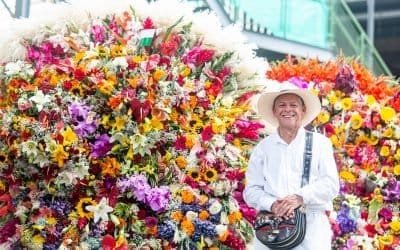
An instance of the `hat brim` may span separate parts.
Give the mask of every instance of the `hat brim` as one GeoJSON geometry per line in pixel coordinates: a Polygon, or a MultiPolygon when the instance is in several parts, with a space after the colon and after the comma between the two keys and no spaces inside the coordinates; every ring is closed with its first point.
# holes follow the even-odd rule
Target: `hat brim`
{"type": "Polygon", "coordinates": [[[321,110],[321,104],[319,98],[315,95],[306,89],[290,89],[277,92],[267,92],[260,95],[257,102],[257,109],[259,117],[266,123],[266,127],[269,133],[275,131],[279,124],[279,123],[273,112],[273,104],[275,99],[279,96],[285,94],[293,94],[297,95],[303,99],[306,109],[301,125],[304,127],[313,121],[317,117],[321,110]]]}

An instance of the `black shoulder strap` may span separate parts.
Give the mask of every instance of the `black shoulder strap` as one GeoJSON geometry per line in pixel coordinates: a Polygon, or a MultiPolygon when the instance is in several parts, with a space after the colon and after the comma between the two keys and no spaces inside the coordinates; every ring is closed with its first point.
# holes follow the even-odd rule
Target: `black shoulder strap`
{"type": "Polygon", "coordinates": [[[309,131],[306,131],[306,138],[303,163],[303,173],[301,182],[301,186],[308,184],[309,178],[311,161],[312,157],[312,149],[313,137],[313,133],[309,131]]]}

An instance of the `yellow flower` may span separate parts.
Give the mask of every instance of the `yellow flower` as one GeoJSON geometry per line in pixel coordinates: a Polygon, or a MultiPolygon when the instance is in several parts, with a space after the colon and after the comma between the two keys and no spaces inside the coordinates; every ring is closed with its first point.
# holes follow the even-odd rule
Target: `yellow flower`
{"type": "Polygon", "coordinates": [[[116,131],[121,131],[125,126],[127,120],[127,116],[119,116],[115,118],[115,121],[113,125],[113,129],[118,130],[116,131]]]}
{"type": "Polygon", "coordinates": [[[156,82],[157,82],[164,79],[166,75],[166,74],[163,70],[159,69],[156,69],[153,74],[153,78],[155,81],[156,82]]]}
{"type": "Polygon", "coordinates": [[[400,220],[395,220],[397,221],[393,221],[389,224],[392,232],[394,233],[392,234],[399,235],[400,235],[400,220]]]}
{"type": "Polygon", "coordinates": [[[354,113],[351,118],[350,120],[351,122],[351,126],[353,130],[357,130],[357,129],[361,128],[361,127],[363,123],[363,119],[359,113],[354,113]]]}
{"type": "Polygon", "coordinates": [[[63,167],[66,159],[68,159],[69,155],[68,153],[64,151],[64,147],[61,145],[56,144],[54,149],[51,153],[53,160],[56,161],[59,167],[63,167]]]}
{"type": "Polygon", "coordinates": [[[217,117],[215,117],[212,122],[211,124],[212,130],[215,134],[221,134],[226,133],[226,125],[222,120],[217,117]]]}
{"type": "Polygon", "coordinates": [[[383,137],[390,138],[392,137],[394,133],[393,134],[393,129],[389,127],[382,133],[382,135],[383,137]]]}
{"type": "Polygon", "coordinates": [[[352,172],[346,170],[342,170],[340,173],[340,178],[347,182],[348,183],[355,183],[356,179],[357,179],[352,172]]]}
{"type": "Polygon", "coordinates": [[[334,94],[336,93],[332,91],[328,94],[327,98],[329,102],[329,103],[333,105],[334,104],[338,101],[338,98],[336,94],[334,94]]]}
{"type": "Polygon", "coordinates": [[[88,197],[86,198],[81,198],[78,203],[75,207],[79,217],[82,218],[90,219],[93,218],[93,212],[86,210],[86,206],[92,205],[93,206],[97,205],[97,204],[92,198],[88,197]]]}
{"type": "Polygon", "coordinates": [[[146,56],[142,56],[136,55],[137,56],[133,56],[133,62],[135,63],[139,63],[145,60],[146,60],[146,56]]]}
{"type": "Polygon", "coordinates": [[[320,112],[317,118],[317,119],[320,124],[324,124],[328,122],[330,119],[330,113],[325,110],[324,110],[320,112]]]}
{"type": "Polygon", "coordinates": [[[190,170],[188,171],[188,175],[195,180],[199,181],[201,178],[199,171],[195,169],[190,170]]]}
{"type": "Polygon", "coordinates": [[[181,76],[184,77],[188,76],[191,72],[191,69],[189,67],[185,66],[184,68],[180,73],[181,76]]]}
{"type": "Polygon", "coordinates": [[[121,45],[117,45],[113,44],[115,45],[111,45],[111,55],[112,57],[116,57],[126,55],[126,50],[125,46],[121,45]]]}
{"type": "Polygon", "coordinates": [[[54,217],[49,217],[46,219],[46,223],[49,225],[53,226],[57,224],[57,219],[54,217]]]}
{"type": "Polygon", "coordinates": [[[115,85],[116,84],[115,81],[111,80],[102,80],[98,85],[99,87],[99,91],[104,94],[109,95],[111,95],[115,85]]]}
{"type": "Polygon", "coordinates": [[[400,159],[400,149],[399,147],[396,151],[396,154],[394,156],[395,159],[399,161],[400,159]]]}
{"type": "Polygon", "coordinates": [[[218,175],[217,171],[213,168],[208,168],[203,174],[204,179],[209,182],[214,182],[218,179],[218,175]]]}
{"type": "Polygon", "coordinates": [[[68,146],[74,144],[76,141],[77,143],[78,138],[75,132],[68,126],[61,134],[63,137],[63,144],[64,146],[68,146]]]}
{"type": "Polygon", "coordinates": [[[32,237],[32,245],[29,247],[32,247],[32,249],[41,249],[43,247],[43,243],[45,243],[45,239],[39,234],[36,234],[36,235],[32,237]]]}
{"type": "Polygon", "coordinates": [[[390,152],[390,148],[387,146],[382,146],[380,150],[380,155],[384,157],[385,157],[389,156],[390,152]]]}
{"type": "Polygon", "coordinates": [[[103,115],[100,122],[105,128],[109,128],[110,126],[110,115],[103,115]]]}
{"type": "Polygon", "coordinates": [[[380,115],[383,121],[387,122],[391,121],[395,118],[396,114],[396,111],[391,107],[383,107],[380,112],[380,115]]]}
{"type": "Polygon", "coordinates": [[[379,247],[380,249],[384,249],[384,246],[388,246],[392,244],[393,242],[393,235],[381,235],[383,236],[378,236],[379,243],[379,247]]]}
{"type": "Polygon", "coordinates": [[[394,175],[399,176],[400,176],[400,164],[396,165],[393,169],[393,171],[394,175]]]}
{"type": "Polygon", "coordinates": [[[367,95],[366,97],[366,101],[367,105],[371,108],[375,103],[376,105],[376,100],[374,96],[370,95],[367,95]]]}
{"type": "Polygon", "coordinates": [[[342,105],[344,110],[350,110],[352,108],[353,104],[352,99],[347,97],[347,98],[342,99],[342,105]]]}

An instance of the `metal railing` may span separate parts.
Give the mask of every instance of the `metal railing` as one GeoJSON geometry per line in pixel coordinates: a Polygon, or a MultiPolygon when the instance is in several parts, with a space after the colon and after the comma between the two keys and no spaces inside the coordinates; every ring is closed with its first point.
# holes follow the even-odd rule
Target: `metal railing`
{"type": "Polygon", "coordinates": [[[375,75],[393,75],[389,69],[361,26],[344,0],[331,0],[331,32],[333,37],[335,53],[342,53],[347,56],[353,56],[359,58],[360,62],[373,71],[375,75]]]}
{"type": "MultiPolygon", "coordinates": [[[[312,40],[305,42],[308,44],[335,52],[337,54],[342,54],[346,56],[358,58],[360,62],[373,71],[375,75],[393,75],[376,49],[344,0],[309,0],[315,4],[320,4],[325,12],[326,17],[326,31],[323,35],[322,42],[316,42],[312,40]]],[[[261,33],[270,36],[274,36],[301,43],[305,43],[302,36],[297,37],[292,34],[290,28],[291,22],[289,19],[293,13],[289,9],[289,5],[293,3],[289,0],[280,0],[280,11],[274,15],[279,23],[278,29],[272,30],[269,28],[270,24],[261,22],[253,17],[252,13],[243,10],[238,0],[216,0],[221,6],[232,23],[241,23],[243,30],[261,33]]]]}

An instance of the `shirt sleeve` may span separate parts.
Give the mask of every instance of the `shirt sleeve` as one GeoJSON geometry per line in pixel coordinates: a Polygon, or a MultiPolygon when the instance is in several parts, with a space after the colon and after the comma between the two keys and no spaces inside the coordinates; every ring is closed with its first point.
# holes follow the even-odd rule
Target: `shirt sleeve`
{"type": "Polygon", "coordinates": [[[264,178],[263,169],[265,162],[265,157],[262,153],[259,146],[254,148],[254,150],[250,157],[248,167],[246,173],[246,184],[245,188],[243,192],[243,197],[246,203],[257,210],[265,210],[270,211],[272,204],[277,198],[273,196],[264,191],[264,184],[266,180],[264,178]]]}
{"type": "MultiPolygon", "coordinates": [[[[295,193],[303,197],[303,200],[306,206],[322,206],[327,204],[333,200],[338,194],[339,190],[339,179],[336,164],[333,153],[333,148],[331,143],[328,138],[322,137],[318,142],[318,144],[321,149],[320,154],[318,158],[318,178],[317,180],[302,187],[295,193]]],[[[314,156],[314,150],[313,152],[313,158],[314,156]]]]}

